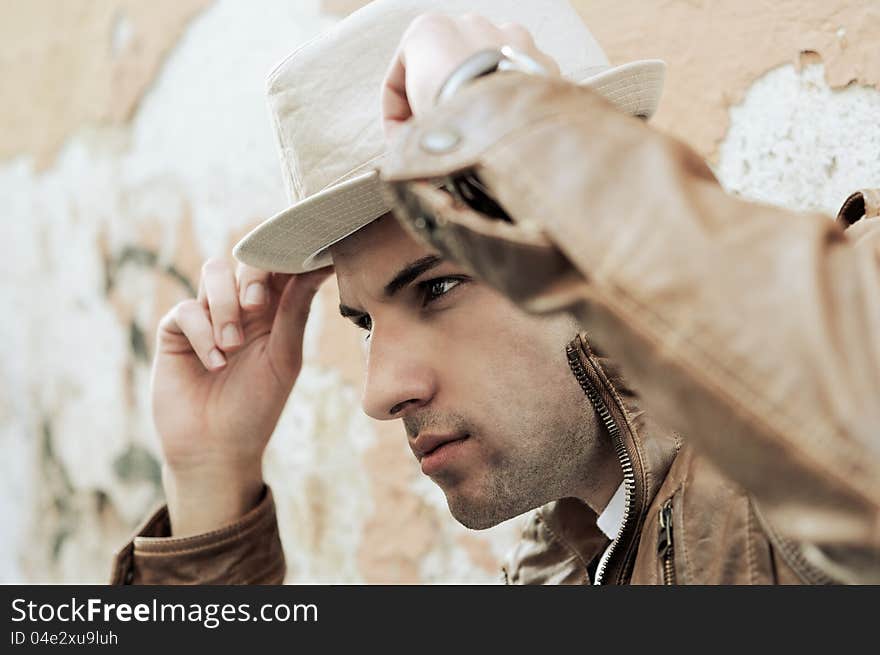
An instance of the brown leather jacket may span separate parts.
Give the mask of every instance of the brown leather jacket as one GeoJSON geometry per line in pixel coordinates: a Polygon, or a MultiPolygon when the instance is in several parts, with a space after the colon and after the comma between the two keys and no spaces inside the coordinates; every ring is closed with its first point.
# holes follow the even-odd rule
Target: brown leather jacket
{"type": "MultiPolygon", "coordinates": [[[[747,203],[723,192],[704,163],[688,148],[619,113],[592,92],[566,83],[510,73],[480,79],[405,131],[382,172],[399,219],[417,235],[531,312],[571,311],[587,331],[567,346],[571,369],[617,447],[627,491],[623,526],[603,570],[595,566],[608,541],[595,525],[596,515],[580,501],[563,498],[536,511],[503,568],[510,583],[629,583],[660,584],[880,582],[880,306],[880,191],[866,191],[851,195],[834,223],[823,216],[747,203]],[[460,172],[472,172],[513,220],[494,221],[436,187],[460,172]],[[453,139],[423,139],[428,132],[453,132],[453,139]],[[436,143],[455,144],[440,152],[425,146],[436,143]]],[[[169,538],[163,509],[117,557],[113,582],[281,582],[284,567],[270,492],[259,506],[235,525],[192,539],[169,538]]]]}

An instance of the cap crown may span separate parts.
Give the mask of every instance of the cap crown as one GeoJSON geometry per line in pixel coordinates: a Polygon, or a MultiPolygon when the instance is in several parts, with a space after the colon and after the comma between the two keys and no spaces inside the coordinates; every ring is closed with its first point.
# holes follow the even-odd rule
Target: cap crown
{"type": "Polygon", "coordinates": [[[385,72],[405,30],[417,15],[429,12],[450,14],[477,13],[497,23],[518,22],[530,30],[539,48],[555,59],[564,75],[578,79],[588,70],[608,67],[607,57],[567,0],[531,0],[520,2],[503,0],[375,0],[299,48],[281,62],[268,76],[267,91],[286,186],[292,201],[297,202],[329,187],[367,172],[377,164],[384,146],[380,114],[380,87],[385,72]]]}

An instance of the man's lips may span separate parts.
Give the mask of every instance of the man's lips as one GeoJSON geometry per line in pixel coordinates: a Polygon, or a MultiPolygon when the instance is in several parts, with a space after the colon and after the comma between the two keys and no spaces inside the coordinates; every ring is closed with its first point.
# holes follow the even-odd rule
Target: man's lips
{"type": "Polygon", "coordinates": [[[420,435],[412,445],[413,450],[421,465],[421,469],[424,474],[429,476],[438,475],[445,469],[453,465],[462,455],[462,449],[466,449],[470,437],[468,433],[449,435],[420,435]]]}
{"type": "Polygon", "coordinates": [[[430,434],[419,435],[411,444],[411,449],[419,461],[442,446],[449,443],[466,439],[469,435],[465,433],[440,435],[430,434]]]}

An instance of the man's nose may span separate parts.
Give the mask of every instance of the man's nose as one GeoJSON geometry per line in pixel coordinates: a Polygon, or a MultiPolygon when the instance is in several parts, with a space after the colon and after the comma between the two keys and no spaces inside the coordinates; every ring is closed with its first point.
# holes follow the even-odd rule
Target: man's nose
{"type": "Polygon", "coordinates": [[[386,420],[402,418],[413,411],[428,404],[434,396],[436,383],[435,374],[430,362],[430,354],[425,345],[416,343],[417,339],[412,333],[406,335],[374,328],[370,341],[362,405],[366,414],[378,420],[386,420]]]}

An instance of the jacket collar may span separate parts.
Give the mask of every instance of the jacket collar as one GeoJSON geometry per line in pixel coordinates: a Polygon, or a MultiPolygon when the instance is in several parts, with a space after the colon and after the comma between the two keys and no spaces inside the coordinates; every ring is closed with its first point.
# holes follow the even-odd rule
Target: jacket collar
{"type": "MultiPolygon", "coordinates": [[[[642,526],[649,507],[663,481],[680,446],[678,435],[656,424],[643,412],[638,395],[625,381],[617,366],[597,351],[583,332],[568,344],[569,363],[608,438],[612,439],[623,471],[626,499],[623,522],[604,570],[597,573],[606,583],[622,583],[629,579],[642,526]]],[[[604,548],[608,540],[596,525],[596,514],[584,503],[575,499],[564,499],[544,506],[539,511],[546,524],[574,550],[582,561],[591,562],[604,548]]]]}

